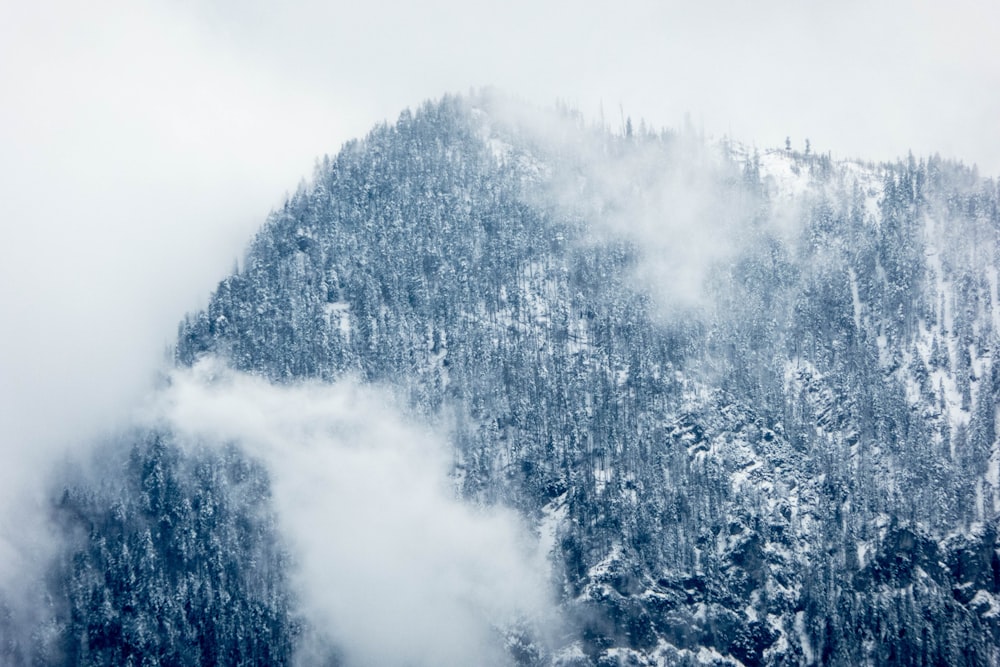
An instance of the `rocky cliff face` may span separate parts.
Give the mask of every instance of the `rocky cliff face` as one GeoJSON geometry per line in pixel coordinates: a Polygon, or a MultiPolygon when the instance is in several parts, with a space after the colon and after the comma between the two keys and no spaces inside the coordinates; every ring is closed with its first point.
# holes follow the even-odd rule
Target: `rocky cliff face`
{"type": "MultiPolygon", "coordinates": [[[[253,242],[241,269],[219,284],[207,309],[181,324],[175,363],[185,367],[208,355],[275,383],[353,378],[394,388],[418,418],[450,432],[457,492],[469,503],[515,507],[548,542],[563,630],[558,638],[508,628],[508,658],[520,664],[996,664],[1000,659],[1000,457],[995,426],[1000,367],[997,236],[1000,226],[997,185],[962,166],[934,158],[871,166],[806,154],[707,145],[694,135],[591,129],[570,114],[542,114],[487,96],[430,103],[322,161],[313,179],[273,213],[253,242]]],[[[138,436],[120,489],[69,487],[55,510],[76,538],[52,581],[58,611],[50,627],[49,655],[89,664],[194,661],[197,655],[239,665],[288,661],[303,630],[287,590],[283,553],[268,516],[267,473],[241,457],[238,442],[225,456],[177,454],[165,434],[138,436]],[[245,544],[229,532],[236,524],[257,537],[245,544]]]]}

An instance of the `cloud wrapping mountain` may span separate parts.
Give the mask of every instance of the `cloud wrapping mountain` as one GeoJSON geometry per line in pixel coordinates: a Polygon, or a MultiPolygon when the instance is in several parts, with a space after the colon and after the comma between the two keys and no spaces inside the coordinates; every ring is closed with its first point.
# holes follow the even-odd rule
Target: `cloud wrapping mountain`
{"type": "Polygon", "coordinates": [[[10,663],[147,664],[174,662],[385,664],[992,664],[998,660],[1000,461],[996,429],[998,349],[998,186],[964,167],[935,157],[874,166],[807,153],[707,144],[693,132],[653,132],[628,120],[616,133],[564,111],[542,112],[486,93],[426,104],[320,161],[313,179],[270,215],[238,269],[219,284],[206,308],[185,318],[165,381],[136,425],[100,447],[89,465],[61,474],[50,507],[59,541],[48,567],[45,618],[28,621],[11,595],[5,605],[3,655],[10,663]]]}

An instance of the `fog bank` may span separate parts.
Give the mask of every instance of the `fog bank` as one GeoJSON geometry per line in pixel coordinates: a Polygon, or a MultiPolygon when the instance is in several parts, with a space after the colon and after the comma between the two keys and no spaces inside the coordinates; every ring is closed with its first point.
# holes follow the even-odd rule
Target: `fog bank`
{"type": "MultiPolygon", "coordinates": [[[[448,472],[450,459],[443,436],[407,419],[388,393],[346,380],[333,385],[305,383],[280,387],[228,369],[215,360],[205,360],[192,369],[173,372],[169,385],[146,418],[167,425],[188,443],[236,443],[265,462],[271,472],[279,529],[291,548],[294,587],[311,628],[339,648],[350,665],[390,664],[429,665],[504,664],[502,630],[520,622],[540,629],[552,611],[547,560],[522,519],[509,509],[472,507],[456,497],[448,472]]],[[[321,649],[307,644],[304,651],[321,649]]]]}

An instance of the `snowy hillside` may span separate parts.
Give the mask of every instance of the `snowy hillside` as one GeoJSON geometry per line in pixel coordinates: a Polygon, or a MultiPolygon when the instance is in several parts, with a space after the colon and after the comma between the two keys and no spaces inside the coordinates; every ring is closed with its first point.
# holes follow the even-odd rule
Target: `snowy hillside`
{"type": "MultiPolygon", "coordinates": [[[[873,165],[796,152],[707,144],[691,134],[593,128],[571,113],[541,112],[488,94],[426,104],[322,160],[311,182],[270,215],[237,271],[217,287],[207,308],[182,322],[165,395],[182,406],[189,386],[225,397],[235,387],[364,387],[390,395],[384,415],[365,397],[363,419],[320,417],[284,407],[274,429],[297,442],[283,455],[253,429],[190,427],[190,414],[174,408],[103,449],[104,472],[72,477],[54,494],[53,519],[69,537],[47,583],[52,614],[26,641],[13,620],[0,626],[0,653],[9,663],[170,664],[216,661],[225,664],[467,664],[578,665],[996,664],[1000,659],[1000,457],[996,424],[1000,383],[999,210],[998,184],[936,157],[873,165]],[[295,523],[285,462],[303,441],[316,449],[302,460],[337,467],[355,460],[353,440],[378,454],[358,469],[374,481],[311,517],[337,538],[318,543],[295,523]],[[388,471],[404,469],[433,481],[437,474],[376,443],[410,437],[364,435],[381,421],[415,424],[442,439],[449,499],[419,483],[396,505],[390,488],[412,489],[388,471]],[[418,595],[376,596],[385,605],[476,618],[465,644],[415,620],[420,614],[368,613],[365,601],[386,581],[406,581],[395,569],[435,582],[418,595]],[[347,569],[344,576],[316,574],[338,607],[304,583],[303,572],[316,572],[316,548],[347,569]],[[422,534],[442,547],[384,538],[378,526],[402,534],[427,520],[422,534]],[[434,512],[464,526],[461,537],[435,529],[434,512]],[[368,508],[364,524],[335,509],[344,501],[368,508]],[[503,590],[545,590],[530,605],[503,590]],[[411,506],[429,508],[406,522],[392,521],[411,506]],[[512,548],[524,525],[531,554],[512,548]],[[379,550],[357,551],[357,540],[379,544],[379,550]]],[[[289,404],[260,399],[240,422],[289,404]]],[[[350,390],[322,405],[355,406],[350,390]]],[[[320,483],[356,488],[350,477],[320,483]]]]}

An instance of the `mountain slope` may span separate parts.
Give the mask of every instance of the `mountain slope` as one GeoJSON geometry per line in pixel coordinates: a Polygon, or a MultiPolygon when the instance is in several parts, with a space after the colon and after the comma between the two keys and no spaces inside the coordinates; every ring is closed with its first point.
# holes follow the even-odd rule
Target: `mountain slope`
{"type": "MultiPolygon", "coordinates": [[[[571,114],[547,114],[484,95],[430,103],[322,161],[313,179],[270,216],[237,272],[220,283],[207,309],[182,322],[175,357],[182,368],[210,356],[278,384],[351,378],[393,388],[416,417],[450,433],[456,491],[471,504],[516,507],[553,546],[550,557],[562,624],[555,639],[536,628],[509,635],[509,658],[523,664],[997,664],[1000,641],[1000,457],[996,429],[1000,311],[997,282],[998,189],[970,169],[935,158],[875,166],[786,151],[752,152],[738,145],[709,146],[690,134],[589,128],[571,114]]],[[[281,541],[265,518],[267,494],[235,494],[233,518],[218,518],[194,543],[214,545],[237,519],[259,527],[260,543],[235,551],[227,571],[211,572],[212,554],[188,556],[182,565],[240,603],[227,616],[185,616],[198,630],[238,627],[257,643],[223,651],[232,664],[284,662],[302,631],[285,578],[281,541]],[[258,612],[248,567],[268,562],[268,587],[258,612]]],[[[69,617],[54,622],[65,653],[102,665],[126,642],[142,665],[150,645],[109,634],[97,608],[77,612],[80,581],[98,579],[90,599],[131,575],[114,571],[111,557],[85,555],[150,534],[155,573],[142,577],[158,592],[179,590],[171,533],[138,525],[125,533],[87,508],[115,505],[114,496],[72,491],[59,505],[69,524],[88,527],[89,539],[54,578],[55,597],[68,599],[69,617]]],[[[216,458],[193,472],[177,498],[202,498],[230,463],[216,458]]],[[[151,462],[165,455],[140,445],[123,504],[136,502],[151,462]]],[[[129,603],[133,618],[162,614],[161,607],[129,603]]],[[[162,630],[146,630],[166,645],[184,641],[162,630]]]]}

